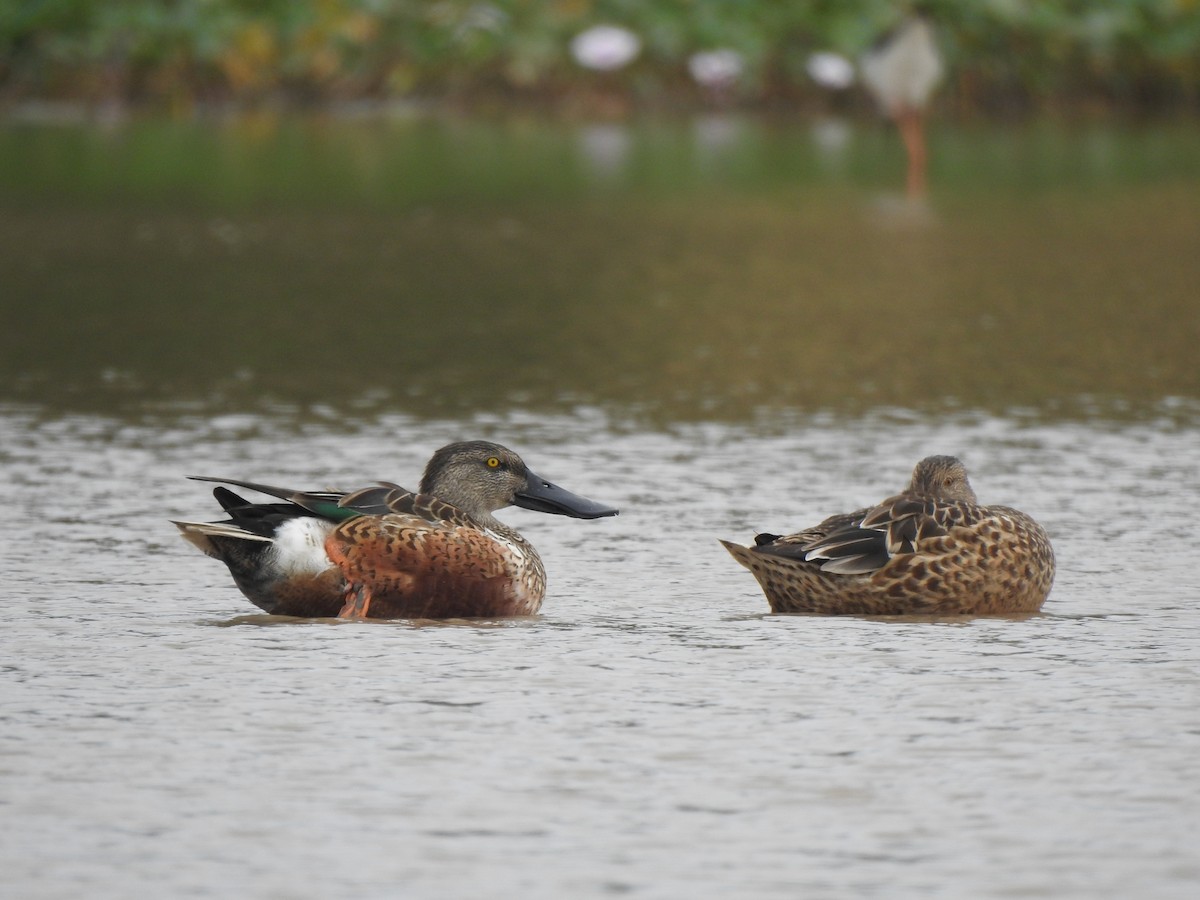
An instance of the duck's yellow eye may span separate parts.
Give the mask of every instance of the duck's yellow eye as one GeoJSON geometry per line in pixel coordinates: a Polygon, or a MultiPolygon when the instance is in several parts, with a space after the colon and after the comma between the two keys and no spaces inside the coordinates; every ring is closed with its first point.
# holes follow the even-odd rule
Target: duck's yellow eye
{"type": "Polygon", "coordinates": [[[486,461],[486,465],[490,468],[496,468],[500,466],[500,461],[497,457],[489,457],[486,461]]]}

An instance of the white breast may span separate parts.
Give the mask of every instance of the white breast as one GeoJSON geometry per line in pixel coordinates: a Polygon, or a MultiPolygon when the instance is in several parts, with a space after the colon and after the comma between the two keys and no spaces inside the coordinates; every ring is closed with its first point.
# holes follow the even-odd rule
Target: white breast
{"type": "Polygon", "coordinates": [[[276,531],[271,556],[274,567],[283,575],[306,575],[317,574],[332,566],[324,548],[325,539],[335,526],[332,522],[312,517],[299,517],[287,521],[276,531]]]}

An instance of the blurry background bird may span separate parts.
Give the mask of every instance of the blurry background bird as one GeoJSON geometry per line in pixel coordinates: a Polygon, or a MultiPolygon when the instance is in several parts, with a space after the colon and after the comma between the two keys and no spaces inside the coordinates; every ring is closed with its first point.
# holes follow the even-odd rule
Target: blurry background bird
{"type": "Polygon", "coordinates": [[[861,58],[862,80],[885,114],[897,123],[908,157],[906,185],[910,198],[923,197],[926,187],[927,152],[924,137],[924,120],[926,108],[934,90],[942,79],[944,67],[935,39],[933,24],[926,14],[916,10],[879,39],[861,58]]]}

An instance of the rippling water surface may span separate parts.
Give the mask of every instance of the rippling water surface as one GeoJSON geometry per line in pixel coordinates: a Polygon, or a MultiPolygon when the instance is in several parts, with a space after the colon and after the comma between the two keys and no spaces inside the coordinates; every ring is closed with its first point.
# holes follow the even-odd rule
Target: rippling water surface
{"type": "Polygon", "coordinates": [[[404,121],[275,122],[269,116],[230,124],[133,122],[109,130],[0,125],[0,480],[5,488],[0,645],[0,895],[25,898],[596,897],[1195,897],[1200,883],[1200,631],[1195,514],[1200,505],[1200,157],[1195,127],[934,129],[930,203],[910,208],[880,193],[904,171],[898,143],[881,129],[721,120],[639,127],[404,121]],[[220,566],[181,540],[168,520],[216,517],[204,474],[315,488],[392,480],[412,486],[435,448],[466,437],[500,441],[565,488],[622,507],[619,518],[583,522],[510,509],[500,514],[540,548],[551,582],[541,616],[499,623],[289,621],[258,615],[220,566]],[[800,527],[891,494],[928,453],[960,454],[983,501],[1016,505],[1044,523],[1058,552],[1058,579],[1042,614],[1025,618],[932,621],[772,616],[755,582],[716,542],[800,527]]]}
{"type": "Polygon", "coordinates": [[[586,409],[563,417],[479,416],[470,421],[419,421],[393,415],[345,429],[261,416],[194,417],[133,423],[97,416],[47,417],[11,409],[5,416],[6,541],[0,868],[21,896],[514,896],[618,895],[651,896],[1190,896],[1200,875],[1193,828],[1200,805],[1200,628],[1189,512],[1200,502],[1195,429],[1172,423],[1065,427],[967,414],[953,420],[881,415],[849,423],[822,416],[741,427],[690,425],[654,432],[623,428],[586,409]],[[311,485],[315,459],[331,484],[384,476],[412,484],[430,450],[464,434],[504,440],[560,484],[622,506],[620,518],[585,523],[510,509],[505,515],[539,546],[552,580],[542,616],[499,624],[333,624],[257,617],[217,565],[177,538],[166,519],[210,515],[212,498],[185,473],[224,473],[311,485]],[[982,499],[1017,504],[1043,521],[1057,545],[1060,576],[1043,614],[1025,619],[932,622],[771,616],[753,581],[715,540],[810,523],[827,512],[881,497],[904,483],[909,462],[933,450],[963,453],[982,499]]]}

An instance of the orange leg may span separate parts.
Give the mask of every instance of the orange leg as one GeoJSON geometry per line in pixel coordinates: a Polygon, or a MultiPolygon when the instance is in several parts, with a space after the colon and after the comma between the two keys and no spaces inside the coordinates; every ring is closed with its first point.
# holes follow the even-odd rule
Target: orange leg
{"type": "Polygon", "coordinates": [[[922,116],[918,110],[906,109],[897,116],[897,122],[908,157],[907,192],[910,197],[916,198],[924,196],[926,189],[927,152],[925,143],[922,116]]]}
{"type": "Polygon", "coordinates": [[[369,589],[364,585],[359,585],[348,590],[344,605],[338,614],[338,618],[353,619],[367,619],[372,598],[369,589]]]}

